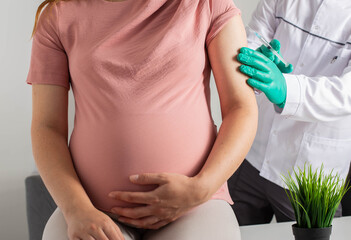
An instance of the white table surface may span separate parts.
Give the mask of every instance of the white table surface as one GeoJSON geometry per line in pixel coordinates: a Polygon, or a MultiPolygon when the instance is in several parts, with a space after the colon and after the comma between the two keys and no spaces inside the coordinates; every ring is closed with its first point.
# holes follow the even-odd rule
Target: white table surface
{"type": "MultiPolygon", "coordinates": [[[[287,222],[283,223],[275,223],[258,225],[244,226],[240,227],[241,233],[241,240],[293,240],[295,239],[292,232],[292,225],[296,222],[287,222]]],[[[351,217],[341,217],[339,218],[334,218],[332,225],[332,232],[330,240],[351,240],[351,217]]]]}

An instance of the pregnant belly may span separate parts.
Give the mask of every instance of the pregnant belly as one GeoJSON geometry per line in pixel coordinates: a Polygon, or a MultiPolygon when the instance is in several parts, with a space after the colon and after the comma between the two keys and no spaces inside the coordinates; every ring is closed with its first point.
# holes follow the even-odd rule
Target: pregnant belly
{"type": "Polygon", "coordinates": [[[170,172],[193,176],[201,169],[210,151],[215,139],[216,131],[210,117],[202,116],[202,119],[197,116],[192,119],[185,116],[161,115],[133,115],[126,117],[119,117],[118,120],[101,122],[97,124],[85,122],[77,122],[70,141],[70,149],[75,168],[83,186],[94,205],[101,210],[109,211],[114,206],[134,206],[129,204],[108,198],[108,193],[112,191],[151,191],[156,186],[145,186],[132,184],[129,180],[129,176],[134,174],[170,172]]]}

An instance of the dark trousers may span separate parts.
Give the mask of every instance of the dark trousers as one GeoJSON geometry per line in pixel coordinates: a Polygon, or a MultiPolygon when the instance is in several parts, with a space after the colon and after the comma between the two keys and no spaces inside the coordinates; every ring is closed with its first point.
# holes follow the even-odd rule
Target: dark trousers
{"type": "MultiPolygon", "coordinates": [[[[285,189],[260,176],[259,171],[246,160],[245,160],[238,169],[228,181],[229,192],[234,202],[232,206],[237,218],[239,225],[265,224],[271,222],[274,214],[278,222],[295,221],[295,216],[292,207],[286,194],[285,189]]],[[[341,205],[340,205],[335,215],[336,216],[341,216],[341,205]]]]}
{"type": "MultiPolygon", "coordinates": [[[[351,190],[349,190],[344,196],[341,203],[342,205],[342,215],[345,216],[351,216],[351,190]]],[[[350,168],[347,180],[351,185],[350,180],[351,182],[351,166],[350,164],[350,168]]]]}

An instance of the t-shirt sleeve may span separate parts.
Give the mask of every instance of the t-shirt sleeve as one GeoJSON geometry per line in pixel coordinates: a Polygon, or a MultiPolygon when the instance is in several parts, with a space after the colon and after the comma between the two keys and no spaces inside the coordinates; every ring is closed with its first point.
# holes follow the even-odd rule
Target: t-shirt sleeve
{"type": "Polygon", "coordinates": [[[210,9],[211,19],[209,30],[206,39],[206,46],[208,47],[210,43],[221,30],[230,19],[235,16],[241,13],[240,9],[237,8],[234,3],[233,0],[211,0],[209,1],[210,5],[210,9]]]}
{"type": "Polygon", "coordinates": [[[43,10],[39,18],[36,31],[33,37],[31,53],[30,66],[26,81],[26,83],[31,84],[35,83],[42,84],[49,84],[62,86],[70,90],[70,86],[69,82],[70,78],[67,55],[61,42],[59,37],[57,8],[54,4],[49,4],[43,10]]]}

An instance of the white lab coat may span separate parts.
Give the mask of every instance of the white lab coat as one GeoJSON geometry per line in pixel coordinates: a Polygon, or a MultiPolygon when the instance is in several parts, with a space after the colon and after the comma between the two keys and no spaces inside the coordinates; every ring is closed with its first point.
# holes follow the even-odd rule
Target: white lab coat
{"type": "MultiPolygon", "coordinates": [[[[281,42],[281,55],[294,66],[294,71],[290,74],[285,74],[287,85],[287,97],[284,109],[280,109],[271,103],[262,92],[257,98],[259,109],[259,122],[258,131],[251,149],[246,158],[253,166],[259,170],[261,176],[283,187],[285,186],[281,176],[297,167],[303,168],[305,162],[312,164],[313,168],[321,167],[322,162],[325,170],[339,173],[342,178],[346,178],[351,158],[351,0],[263,0],[259,4],[249,25],[254,30],[269,40],[275,38],[281,42]]],[[[249,47],[256,49],[262,42],[247,28],[249,47]]]]}

